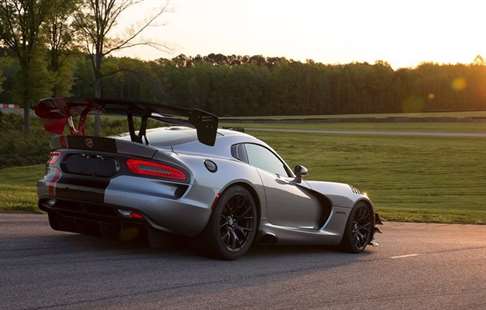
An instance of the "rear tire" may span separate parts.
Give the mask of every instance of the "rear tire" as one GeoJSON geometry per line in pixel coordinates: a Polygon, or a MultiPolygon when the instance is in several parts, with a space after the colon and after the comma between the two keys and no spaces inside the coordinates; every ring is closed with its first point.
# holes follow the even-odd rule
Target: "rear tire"
{"type": "Polygon", "coordinates": [[[344,251],[352,253],[359,253],[363,252],[372,240],[374,231],[374,213],[370,205],[364,202],[358,202],[352,210],[348,220],[342,242],[341,243],[341,247],[344,251]]]}
{"type": "Polygon", "coordinates": [[[201,236],[206,246],[207,253],[212,257],[228,260],[235,260],[242,256],[247,252],[254,242],[258,227],[258,214],[255,200],[250,192],[245,188],[241,186],[233,186],[226,190],[219,199],[213,211],[207,226],[201,236]]]}

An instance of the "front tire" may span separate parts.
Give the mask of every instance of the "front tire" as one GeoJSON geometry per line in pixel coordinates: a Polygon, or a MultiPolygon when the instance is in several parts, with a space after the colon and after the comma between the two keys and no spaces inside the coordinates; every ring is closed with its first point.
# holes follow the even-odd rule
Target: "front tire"
{"type": "Polygon", "coordinates": [[[354,208],[353,208],[349,217],[341,245],[342,249],[347,252],[354,253],[359,253],[363,252],[372,240],[374,232],[374,213],[372,208],[366,202],[358,202],[354,208]]]}
{"type": "Polygon", "coordinates": [[[209,256],[227,260],[234,260],[244,255],[253,244],[257,232],[258,224],[258,216],[256,203],[251,193],[245,188],[241,186],[233,186],[226,190],[219,199],[213,211],[209,223],[202,234],[209,256]]]}

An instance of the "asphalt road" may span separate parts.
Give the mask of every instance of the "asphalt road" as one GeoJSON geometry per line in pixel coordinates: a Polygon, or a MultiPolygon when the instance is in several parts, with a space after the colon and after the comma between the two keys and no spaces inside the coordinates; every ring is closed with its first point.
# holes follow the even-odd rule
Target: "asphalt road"
{"type": "Polygon", "coordinates": [[[316,134],[339,135],[350,135],[354,136],[358,135],[375,136],[398,136],[421,137],[448,137],[471,138],[486,138],[486,132],[445,132],[423,131],[404,131],[392,130],[388,131],[380,130],[336,130],[314,129],[278,128],[263,128],[245,127],[246,130],[251,131],[277,132],[290,133],[311,133],[316,134]]]}
{"type": "Polygon", "coordinates": [[[381,246],[359,255],[341,253],[333,249],[321,247],[308,247],[258,246],[242,259],[231,262],[212,260],[198,255],[182,245],[155,250],[131,244],[121,244],[68,233],[55,232],[49,229],[44,215],[1,214],[0,219],[0,309],[163,309],[229,309],[233,308],[300,309],[486,309],[486,226],[395,223],[385,223],[384,234],[378,236],[381,246]]]}

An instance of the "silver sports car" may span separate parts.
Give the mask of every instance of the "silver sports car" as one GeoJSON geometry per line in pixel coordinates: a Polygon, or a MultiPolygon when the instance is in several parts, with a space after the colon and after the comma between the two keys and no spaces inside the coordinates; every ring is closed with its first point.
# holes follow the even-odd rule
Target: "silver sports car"
{"type": "Polygon", "coordinates": [[[245,254],[255,242],[290,244],[339,245],[346,251],[358,253],[374,242],[374,236],[379,219],[369,198],[353,186],[339,183],[304,180],[309,171],[299,164],[292,170],[278,154],[266,143],[250,135],[238,131],[218,129],[218,117],[204,111],[157,104],[109,100],[51,98],[40,101],[35,108],[36,114],[43,120],[46,130],[55,134],[45,176],[38,182],[38,206],[48,214],[52,229],[104,236],[117,236],[133,229],[143,231],[152,237],[165,233],[196,238],[212,256],[227,259],[235,259],[245,254]],[[86,118],[89,113],[123,114],[127,116],[128,134],[104,138],[83,135],[86,118]],[[147,129],[148,118],[171,124],[172,126],[147,129]],[[70,134],[64,135],[66,124],[70,134]]]}

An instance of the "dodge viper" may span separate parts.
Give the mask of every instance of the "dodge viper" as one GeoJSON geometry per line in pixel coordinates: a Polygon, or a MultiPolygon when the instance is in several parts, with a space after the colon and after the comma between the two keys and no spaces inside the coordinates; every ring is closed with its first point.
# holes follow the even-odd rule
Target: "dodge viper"
{"type": "Polygon", "coordinates": [[[374,243],[374,236],[379,219],[369,198],[355,187],[345,184],[303,179],[309,172],[301,164],[291,170],[280,155],[263,141],[242,132],[218,128],[218,117],[202,110],[160,104],[102,99],[47,98],[35,105],[35,112],[43,122],[45,129],[54,135],[45,175],[38,183],[38,206],[48,213],[50,226],[55,230],[95,235],[118,235],[128,229],[140,229],[156,236],[158,232],[194,238],[213,256],[229,260],[242,257],[255,242],[286,244],[338,245],[344,250],[355,253],[363,252],[367,246],[374,243]],[[85,125],[88,114],[118,114],[127,117],[128,133],[110,137],[85,136],[85,125]],[[166,123],[163,127],[148,129],[148,119],[166,123]]]}

